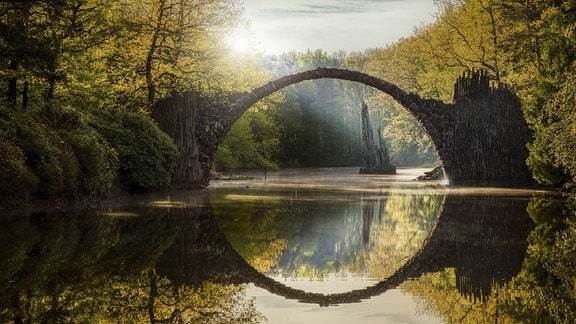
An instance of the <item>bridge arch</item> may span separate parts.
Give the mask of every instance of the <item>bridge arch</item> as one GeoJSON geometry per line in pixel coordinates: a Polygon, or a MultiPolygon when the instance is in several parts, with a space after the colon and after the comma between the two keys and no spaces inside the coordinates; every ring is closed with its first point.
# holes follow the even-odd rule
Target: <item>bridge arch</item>
{"type": "Polygon", "coordinates": [[[288,86],[309,80],[324,79],[337,79],[361,83],[386,93],[411,113],[421,125],[434,144],[444,169],[449,178],[454,165],[451,152],[453,136],[452,128],[444,125],[450,125],[454,119],[454,106],[436,100],[420,98],[417,94],[410,93],[391,83],[382,79],[357,71],[335,68],[319,68],[281,77],[253,90],[252,92],[243,94],[231,107],[225,125],[227,131],[251,106],[260,100],[288,86]]]}
{"type": "Polygon", "coordinates": [[[432,141],[451,185],[525,185],[531,183],[531,177],[525,161],[528,157],[527,144],[532,140],[518,98],[504,85],[494,85],[486,73],[479,71],[461,77],[455,83],[454,104],[448,104],[432,99],[425,99],[408,92],[389,82],[361,72],[334,68],[319,68],[278,78],[248,93],[233,92],[219,97],[204,97],[197,92],[190,91],[163,99],[152,108],[152,114],[162,130],[172,137],[181,154],[172,179],[174,187],[181,189],[204,188],[209,185],[211,170],[217,148],[230,128],[246,110],[263,98],[290,85],[309,80],[329,78],[358,82],[379,90],[389,95],[409,111],[421,125],[432,141]]]}

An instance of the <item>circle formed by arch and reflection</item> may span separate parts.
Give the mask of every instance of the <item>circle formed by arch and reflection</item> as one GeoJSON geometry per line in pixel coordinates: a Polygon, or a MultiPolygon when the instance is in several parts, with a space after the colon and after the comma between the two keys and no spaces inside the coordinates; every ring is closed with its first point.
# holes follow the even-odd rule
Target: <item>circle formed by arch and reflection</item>
{"type": "MultiPolygon", "coordinates": [[[[355,303],[384,293],[410,278],[418,277],[421,273],[423,264],[430,256],[421,256],[435,231],[444,203],[444,195],[436,191],[419,189],[415,191],[404,188],[378,188],[373,191],[358,192],[356,188],[339,189],[322,187],[305,189],[300,183],[293,188],[276,190],[269,188],[265,192],[250,188],[240,191],[229,189],[215,190],[218,202],[214,206],[214,212],[237,260],[236,276],[242,277],[241,282],[250,282],[274,294],[305,303],[312,303],[324,306],[336,304],[355,303]],[[310,264],[314,273],[323,273],[329,277],[342,272],[353,278],[356,272],[363,278],[370,279],[369,286],[336,293],[323,293],[297,288],[283,281],[282,277],[295,277],[287,268],[310,269],[310,264]],[[272,258],[268,250],[277,245],[277,240],[286,240],[281,253],[272,258]],[[314,265],[317,260],[329,260],[339,263],[340,271],[331,265],[314,265]],[[312,256],[306,248],[297,254],[293,253],[295,246],[312,248],[319,253],[312,256]],[[368,264],[373,259],[378,259],[386,264],[368,264]],[[295,263],[280,261],[295,258],[301,260],[295,263]],[[275,261],[262,260],[261,253],[275,261]],[[397,240],[405,235],[403,243],[391,242],[397,240]],[[341,232],[333,233],[340,227],[348,228],[341,232]],[[346,246],[333,247],[346,240],[346,246]],[[274,227],[270,225],[275,219],[280,220],[274,227]],[[254,257],[249,250],[260,251],[254,257]],[[374,278],[383,278],[378,282],[374,283],[374,278]],[[303,262],[302,256],[311,256],[303,262]],[[389,249],[404,250],[397,253],[389,249]],[[411,224],[401,225],[402,220],[411,224]],[[417,232],[414,238],[409,232],[417,232]],[[268,235],[276,240],[267,240],[268,235]],[[364,257],[358,260],[354,255],[364,257]],[[343,214],[336,215],[337,210],[343,214]],[[317,246],[312,242],[320,242],[317,246]]],[[[305,280],[316,279],[304,276],[305,280]]]]}

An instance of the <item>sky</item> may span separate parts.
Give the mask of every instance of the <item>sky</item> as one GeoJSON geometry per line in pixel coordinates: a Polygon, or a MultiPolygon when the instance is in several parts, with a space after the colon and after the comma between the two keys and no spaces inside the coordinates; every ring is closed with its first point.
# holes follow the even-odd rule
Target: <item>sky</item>
{"type": "MultiPolygon", "coordinates": [[[[250,21],[252,33],[249,38],[253,47],[266,54],[279,54],[283,52],[321,49],[330,54],[340,50],[348,52],[362,51],[369,48],[383,47],[411,34],[414,27],[434,20],[435,7],[432,0],[284,0],[280,1],[262,0],[244,0],[245,14],[250,21]]],[[[236,48],[247,44],[246,35],[237,38],[236,48]]]]}

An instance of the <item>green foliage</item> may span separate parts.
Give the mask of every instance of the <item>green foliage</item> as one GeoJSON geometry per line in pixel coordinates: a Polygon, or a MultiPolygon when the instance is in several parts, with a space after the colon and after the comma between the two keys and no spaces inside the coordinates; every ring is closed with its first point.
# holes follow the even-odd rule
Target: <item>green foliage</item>
{"type": "Polygon", "coordinates": [[[224,141],[220,144],[215,158],[216,160],[216,165],[219,170],[224,170],[244,168],[256,168],[260,167],[261,156],[258,153],[257,144],[249,127],[249,117],[245,114],[232,126],[224,141]]]}
{"type": "Polygon", "coordinates": [[[0,136],[0,197],[11,201],[28,200],[31,195],[36,191],[39,182],[38,178],[26,163],[24,154],[20,148],[15,146],[2,136],[0,136]]]}
{"type": "Polygon", "coordinates": [[[204,209],[162,208],[151,208],[147,205],[111,211],[110,206],[100,210],[78,210],[29,214],[20,210],[11,222],[3,222],[3,230],[0,234],[0,253],[5,259],[0,274],[0,323],[12,322],[113,323],[175,322],[209,323],[259,323],[264,319],[256,310],[253,300],[245,296],[244,288],[239,285],[214,283],[202,280],[196,283],[183,285],[156,274],[154,268],[160,256],[179,240],[178,233],[187,238],[190,232],[181,233],[182,224],[192,225],[191,229],[200,227],[203,234],[205,229],[194,215],[204,209]],[[115,211],[117,215],[132,214],[138,217],[113,217],[115,211]]]}
{"type": "Polygon", "coordinates": [[[62,106],[56,107],[52,104],[49,109],[43,111],[42,114],[52,129],[56,130],[68,148],[74,155],[72,159],[76,160],[77,168],[76,173],[76,177],[72,178],[75,182],[71,189],[84,193],[102,193],[111,189],[116,184],[116,176],[119,162],[116,150],[92,127],[90,126],[88,121],[97,117],[87,112],[81,112],[73,108],[62,106]]]}
{"type": "Polygon", "coordinates": [[[573,138],[569,135],[574,133],[571,123],[573,113],[574,79],[573,66],[576,60],[576,44],[574,40],[575,5],[573,1],[565,1],[547,2],[543,1],[510,3],[502,1],[499,7],[503,17],[508,23],[503,31],[503,51],[507,59],[507,81],[513,85],[521,100],[527,121],[534,131],[535,141],[529,146],[530,154],[528,162],[536,180],[542,183],[555,185],[574,182],[575,162],[573,158],[575,150],[573,138]]]}
{"type": "Polygon", "coordinates": [[[527,160],[527,164],[532,173],[532,177],[539,183],[549,185],[556,185],[564,182],[565,176],[560,168],[558,168],[556,163],[554,163],[554,157],[550,155],[551,141],[549,131],[542,127],[535,132],[534,140],[528,144],[528,147],[530,154],[527,160]]]}
{"type": "Polygon", "coordinates": [[[302,113],[301,122],[301,133],[293,148],[302,165],[313,166],[344,166],[358,164],[360,157],[360,151],[361,143],[359,134],[361,129],[360,118],[360,106],[355,106],[349,102],[345,95],[338,90],[338,81],[332,80],[319,80],[304,84],[295,85],[294,92],[296,99],[302,113]]]}
{"type": "Polygon", "coordinates": [[[557,323],[570,323],[576,319],[576,283],[574,279],[576,275],[576,223],[574,219],[575,213],[572,205],[572,210],[569,214],[559,215],[543,222],[532,232],[529,238],[529,246],[524,267],[535,289],[541,293],[539,303],[543,305],[547,316],[557,323]]]}
{"type": "Polygon", "coordinates": [[[47,198],[59,196],[74,196],[80,194],[100,194],[108,192],[120,182],[128,188],[135,189],[155,188],[168,185],[177,154],[177,150],[169,137],[160,131],[150,118],[140,113],[119,112],[115,113],[101,111],[83,112],[54,102],[44,109],[25,112],[11,112],[5,108],[0,108],[1,139],[2,185],[1,198],[19,201],[34,197],[47,198]]]}
{"type": "Polygon", "coordinates": [[[551,155],[554,157],[555,165],[565,171],[571,178],[571,183],[576,184],[576,145],[576,120],[572,117],[576,115],[576,72],[570,71],[566,76],[565,81],[547,104],[545,108],[545,113],[548,118],[548,128],[551,138],[549,148],[551,155]]]}
{"type": "Polygon", "coordinates": [[[71,108],[52,106],[43,110],[25,113],[11,113],[4,111],[4,115],[1,120],[5,130],[1,135],[5,141],[2,152],[7,160],[6,169],[3,175],[11,181],[22,180],[20,184],[13,184],[4,188],[14,188],[13,193],[3,192],[2,196],[16,196],[25,197],[36,196],[44,198],[63,195],[90,194],[96,194],[108,191],[115,185],[116,174],[118,161],[115,150],[85,121],[89,115],[77,111],[71,108]]]}
{"type": "Polygon", "coordinates": [[[78,179],[81,191],[87,193],[99,193],[104,192],[112,188],[115,183],[118,166],[118,155],[116,151],[101,135],[91,128],[87,128],[84,132],[71,132],[66,134],[66,139],[70,144],[78,160],[80,169],[79,170],[78,179]]]}
{"type": "Polygon", "coordinates": [[[49,101],[55,98],[66,97],[75,102],[81,98],[91,102],[141,107],[176,90],[188,89],[191,84],[203,83],[209,88],[221,83],[226,69],[220,68],[225,56],[223,34],[230,32],[236,25],[242,23],[242,12],[238,2],[217,0],[199,2],[195,1],[159,0],[148,1],[118,0],[73,0],[68,1],[50,0],[46,1],[0,2],[0,62],[3,67],[0,71],[0,79],[3,84],[9,84],[8,97],[20,107],[26,107],[29,101],[49,101]]]}
{"type": "Polygon", "coordinates": [[[119,100],[131,105],[139,106],[151,104],[159,98],[165,97],[173,91],[183,91],[200,84],[207,89],[220,88],[229,75],[220,65],[228,66],[223,62],[225,58],[223,34],[230,32],[236,25],[242,23],[241,10],[238,2],[221,0],[199,1],[154,0],[150,1],[127,0],[120,2],[117,6],[109,5],[110,15],[108,24],[118,29],[109,42],[100,47],[98,55],[101,59],[97,64],[97,68],[106,76],[119,100]]]}
{"type": "Polygon", "coordinates": [[[97,120],[93,124],[96,128],[117,151],[119,163],[118,175],[121,183],[129,188],[137,190],[162,187],[169,184],[178,154],[176,147],[169,136],[159,130],[158,126],[153,122],[151,118],[140,113],[120,111],[102,111],[97,120]]]}
{"type": "Polygon", "coordinates": [[[555,302],[548,304],[548,309],[555,321],[566,323],[576,320],[576,283],[574,279],[576,275],[576,223],[572,220],[568,222],[568,229],[556,234],[556,240],[549,256],[546,260],[545,267],[549,272],[553,279],[548,279],[559,282],[558,286],[553,288],[549,286],[545,290],[545,298],[555,302]]]}
{"type": "Polygon", "coordinates": [[[376,94],[371,97],[369,103],[374,109],[372,114],[380,118],[381,131],[384,137],[389,143],[389,152],[391,161],[393,165],[404,166],[430,166],[437,162],[438,158],[434,145],[419,122],[405,109],[398,104],[380,94],[376,94]]]}
{"type": "Polygon", "coordinates": [[[546,223],[550,224],[562,222],[566,216],[565,214],[566,206],[566,202],[562,199],[552,199],[543,197],[541,198],[535,197],[530,200],[527,209],[528,213],[532,219],[536,224],[542,224],[546,223]]]}
{"type": "MultiPolygon", "coordinates": [[[[277,157],[280,165],[297,166],[343,166],[359,164],[361,146],[360,137],[360,106],[355,102],[350,94],[353,85],[349,82],[342,82],[338,80],[316,80],[296,84],[281,91],[285,101],[276,104],[276,113],[273,117],[280,127],[277,138],[280,144],[280,150],[277,157]]],[[[331,56],[320,50],[301,53],[286,53],[277,57],[269,57],[263,63],[271,70],[273,75],[280,76],[319,67],[342,67],[348,57],[331,56]]]]}
{"type": "Polygon", "coordinates": [[[276,169],[278,166],[276,160],[280,149],[279,136],[280,138],[279,126],[272,117],[274,113],[274,108],[264,103],[259,103],[242,116],[231,128],[216,152],[215,161],[218,170],[223,170],[253,168],[276,169]]]}
{"type": "Polygon", "coordinates": [[[15,142],[22,150],[25,153],[27,162],[41,182],[36,193],[42,197],[46,197],[64,194],[75,191],[75,181],[78,170],[78,166],[77,162],[73,157],[73,153],[71,149],[57,132],[46,125],[33,119],[23,118],[19,121],[18,128],[18,133],[15,142]]]}
{"type": "Polygon", "coordinates": [[[237,252],[252,266],[259,271],[264,272],[270,271],[277,262],[283,251],[286,247],[286,239],[278,237],[279,224],[279,220],[283,215],[278,212],[279,209],[286,211],[274,202],[269,205],[264,206],[259,206],[252,201],[236,204],[221,203],[224,198],[231,193],[225,189],[212,192],[211,202],[219,201],[219,203],[213,203],[214,214],[218,220],[220,227],[225,234],[227,239],[237,252]]]}
{"type": "MultiPolygon", "coordinates": [[[[67,195],[104,193],[120,183],[127,188],[140,189],[168,185],[177,152],[171,140],[146,116],[121,112],[111,113],[107,109],[139,111],[160,97],[195,86],[203,90],[236,86],[237,81],[229,81],[231,74],[241,75],[243,88],[264,75],[249,68],[233,69],[235,63],[225,57],[223,35],[242,22],[240,2],[216,0],[199,2],[167,0],[137,1],[72,0],[68,1],[44,1],[0,2],[0,77],[2,100],[0,120],[2,124],[2,160],[6,162],[4,184],[21,179],[21,188],[10,191],[13,195],[51,197],[67,195]]],[[[274,142],[265,144],[264,152],[273,151],[274,142]]]]}

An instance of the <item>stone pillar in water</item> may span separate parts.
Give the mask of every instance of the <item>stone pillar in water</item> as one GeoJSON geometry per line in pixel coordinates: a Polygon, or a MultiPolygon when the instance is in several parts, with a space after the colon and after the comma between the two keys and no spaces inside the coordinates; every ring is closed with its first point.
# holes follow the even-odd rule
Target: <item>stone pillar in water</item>
{"type": "Polygon", "coordinates": [[[381,130],[379,128],[378,140],[379,138],[378,144],[375,143],[372,128],[369,117],[368,107],[364,101],[361,105],[362,135],[362,156],[360,174],[396,174],[396,168],[390,164],[388,152],[381,134],[381,130]]]}

